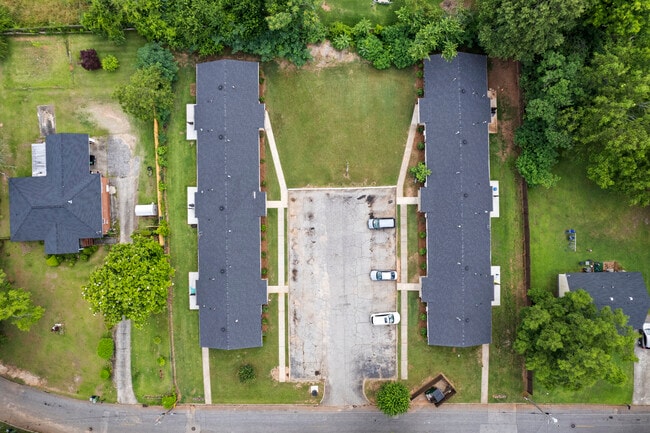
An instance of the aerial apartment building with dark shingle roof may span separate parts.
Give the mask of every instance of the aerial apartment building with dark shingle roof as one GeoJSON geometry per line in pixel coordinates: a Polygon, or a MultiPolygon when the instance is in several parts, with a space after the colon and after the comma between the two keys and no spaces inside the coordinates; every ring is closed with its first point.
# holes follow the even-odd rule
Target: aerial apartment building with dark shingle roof
{"type": "Polygon", "coordinates": [[[193,108],[189,135],[195,135],[197,150],[197,184],[194,195],[188,199],[195,215],[198,238],[198,278],[195,285],[200,327],[200,345],[205,348],[230,349],[257,347],[262,346],[261,313],[262,305],[267,303],[267,283],[261,276],[260,217],[266,215],[266,194],[260,191],[260,172],[259,135],[264,126],[264,105],[259,103],[259,75],[257,63],[231,60],[221,60],[198,64],[196,68],[196,104],[193,108]]]}
{"type": "Polygon", "coordinates": [[[437,55],[424,62],[425,95],[419,101],[419,122],[425,126],[425,151],[426,165],[432,171],[424,186],[420,190],[420,211],[426,214],[427,250],[427,276],[422,278],[421,299],[427,304],[428,320],[428,345],[466,347],[491,343],[491,305],[494,295],[494,279],[491,273],[490,214],[492,210],[492,194],[489,176],[489,151],[488,124],[491,119],[490,101],[487,95],[487,71],[486,56],[459,53],[451,63],[437,55]]]}

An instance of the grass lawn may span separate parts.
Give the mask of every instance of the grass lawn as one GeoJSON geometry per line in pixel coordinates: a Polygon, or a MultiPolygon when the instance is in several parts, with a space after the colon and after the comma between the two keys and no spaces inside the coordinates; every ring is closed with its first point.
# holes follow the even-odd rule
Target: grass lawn
{"type": "Polygon", "coordinates": [[[201,351],[199,339],[198,311],[189,311],[188,284],[188,272],[198,270],[197,255],[197,237],[196,230],[187,224],[187,186],[196,186],[196,149],[195,142],[185,140],[185,104],[194,102],[194,98],[190,93],[190,84],[195,82],[195,70],[193,64],[179,69],[179,78],[175,86],[176,99],[172,117],[168,129],[168,135],[167,204],[171,232],[169,242],[172,264],[175,270],[172,305],[173,311],[173,327],[177,381],[181,395],[181,401],[188,403],[202,402],[204,397],[202,374],[201,351]]]}
{"type": "Polygon", "coordinates": [[[268,329],[264,338],[263,347],[230,351],[220,350],[210,350],[211,379],[213,403],[238,403],[259,404],[263,403],[276,404],[302,403],[317,404],[321,397],[312,398],[309,392],[309,383],[279,383],[271,376],[278,365],[278,329],[277,325],[278,309],[278,298],[277,294],[271,294],[268,309],[268,329]],[[256,379],[249,383],[241,384],[238,378],[239,367],[245,364],[252,364],[256,373],[256,379]]]}
{"type": "Polygon", "coordinates": [[[391,5],[381,5],[375,4],[370,0],[325,0],[318,12],[322,22],[327,26],[336,21],[340,21],[353,27],[361,18],[367,18],[374,24],[386,25],[395,22],[397,18],[395,12],[405,4],[405,0],[393,0],[391,5]]]}
{"type": "Polygon", "coordinates": [[[0,266],[6,273],[9,280],[17,287],[27,289],[31,292],[34,303],[44,307],[46,311],[42,319],[33,326],[29,332],[22,332],[7,323],[3,323],[2,330],[7,339],[0,345],[0,362],[26,370],[45,380],[44,387],[75,397],[84,399],[91,395],[96,394],[109,401],[114,401],[116,397],[111,382],[100,379],[100,371],[106,364],[97,354],[98,340],[108,332],[101,317],[92,315],[88,304],[81,296],[81,286],[87,283],[89,274],[101,263],[106,254],[105,249],[101,248],[86,262],[78,261],[72,268],[66,261],[54,269],[45,265],[44,247],[39,242],[17,243],[4,241],[0,258],[0,266]],[[63,323],[63,334],[51,333],[53,323],[63,323]]]}
{"type": "Polygon", "coordinates": [[[174,392],[171,365],[171,354],[167,311],[150,317],[148,324],[141,329],[132,327],[131,344],[132,349],[131,364],[133,388],[138,401],[148,404],[161,404],[161,397],[174,392]]]}
{"type": "Polygon", "coordinates": [[[263,64],[266,81],[266,100],[288,187],[395,185],[397,179],[415,99],[414,78],[413,69],[378,71],[365,63],[355,62],[312,72],[308,69],[282,68],[274,63],[263,64]],[[349,177],[346,177],[346,163],[349,163],[349,177]]]}
{"type": "Polygon", "coordinates": [[[78,24],[82,14],[87,8],[87,2],[82,1],[62,0],[0,0],[0,5],[6,6],[9,10],[12,16],[19,26],[37,26],[61,24],[78,24]]]}
{"type": "MultiPolygon", "coordinates": [[[[619,194],[602,190],[586,178],[584,165],[580,162],[563,160],[554,171],[562,178],[553,189],[530,189],[529,194],[531,245],[531,286],[542,287],[557,293],[557,273],[580,272],[579,260],[591,259],[599,261],[616,260],[628,271],[638,271],[643,273],[646,284],[650,283],[650,213],[650,208],[629,207],[619,194]],[[577,236],[577,252],[568,251],[565,229],[575,228],[577,236]]],[[[627,362],[628,380],[623,386],[614,386],[601,383],[577,393],[556,390],[547,393],[536,383],[535,396],[538,401],[549,402],[597,402],[622,404],[630,402],[633,388],[632,364],[627,362]]]]}
{"type": "Polygon", "coordinates": [[[456,403],[467,402],[479,402],[481,386],[481,347],[463,348],[455,348],[428,346],[426,339],[418,333],[419,297],[417,292],[408,292],[409,313],[408,322],[409,327],[408,340],[408,380],[404,381],[412,392],[441,372],[452,382],[457,391],[452,401],[456,403]]]}
{"type": "Polygon", "coordinates": [[[525,291],[525,285],[523,269],[523,219],[519,186],[515,177],[514,157],[504,160],[500,157],[503,153],[499,151],[504,142],[497,136],[491,136],[491,179],[499,180],[500,217],[491,220],[492,263],[501,267],[501,289],[500,306],[492,308],[492,343],[490,347],[489,401],[510,402],[519,402],[524,388],[522,373],[523,365],[523,358],[515,354],[512,348],[519,322],[519,314],[524,302],[522,295],[525,291]],[[493,399],[496,394],[500,399],[493,399]]]}

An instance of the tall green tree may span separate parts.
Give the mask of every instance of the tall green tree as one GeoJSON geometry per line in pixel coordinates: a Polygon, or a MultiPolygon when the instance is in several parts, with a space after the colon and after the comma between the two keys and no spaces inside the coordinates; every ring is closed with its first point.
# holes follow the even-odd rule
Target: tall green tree
{"type": "Polygon", "coordinates": [[[533,288],[528,293],[533,305],[522,310],[522,320],[518,329],[514,349],[525,357],[526,368],[535,372],[535,379],[549,389],[559,387],[574,391],[592,385],[601,379],[614,384],[624,383],[626,376],[617,361],[635,361],[634,348],[638,335],[627,323],[628,318],[619,309],[612,311],[608,306],[598,310],[589,294],[583,290],[569,292],[562,297],[556,298],[547,290],[533,288]]]}
{"type": "Polygon", "coordinates": [[[140,328],[147,322],[150,315],[163,311],[166,306],[167,294],[174,272],[169,262],[169,258],[157,241],[150,237],[134,236],[133,243],[118,244],[113,246],[107,256],[103,265],[92,273],[88,284],[83,287],[82,295],[90,303],[92,311],[103,315],[107,325],[111,327],[118,323],[124,317],[131,320],[136,327],[140,328]]]}
{"type": "Polygon", "coordinates": [[[566,34],[574,28],[592,0],[480,0],[478,4],[479,10],[479,40],[481,45],[490,56],[519,60],[528,60],[551,49],[558,47],[564,42],[566,34]]]}
{"type": "Polygon", "coordinates": [[[13,288],[6,278],[4,271],[0,270],[0,321],[8,321],[22,331],[27,331],[41,318],[44,313],[44,308],[34,305],[31,299],[31,294],[23,290],[13,288]]]}
{"type": "Polygon", "coordinates": [[[638,38],[634,41],[612,42],[606,45],[603,52],[595,53],[591,65],[585,69],[586,96],[581,104],[573,110],[570,126],[576,139],[581,145],[581,149],[588,159],[588,176],[602,188],[619,191],[627,195],[631,204],[645,206],[650,205],[650,48],[646,39],[638,38]]]}
{"type": "Polygon", "coordinates": [[[155,118],[163,120],[168,116],[173,104],[173,93],[170,81],[164,78],[162,68],[156,64],[142,69],[137,69],[131,77],[128,84],[119,87],[114,91],[114,96],[119,102],[124,111],[139,119],[147,121],[155,118]]]}

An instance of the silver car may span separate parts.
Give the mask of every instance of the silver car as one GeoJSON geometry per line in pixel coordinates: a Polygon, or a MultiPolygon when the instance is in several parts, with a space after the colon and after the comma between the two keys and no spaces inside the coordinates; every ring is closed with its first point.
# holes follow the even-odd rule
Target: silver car
{"type": "Polygon", "coordinates": [[[395,228],[395,218],[372,218],[368,220],[368,229],[378,229],[395,228]]]}
{"type": "Polygon", "coordinates": [[[389,271],[373,270],[370,272],[370,276],[371,280],[376,281],[393,281],[397,280],[397,275],[396,271],[393,270],[389,271]]]}

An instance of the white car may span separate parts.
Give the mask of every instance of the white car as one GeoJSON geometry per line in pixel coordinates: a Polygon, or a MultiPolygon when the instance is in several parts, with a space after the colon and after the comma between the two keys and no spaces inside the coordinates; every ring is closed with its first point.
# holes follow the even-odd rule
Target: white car
{"type": "Polygon", "coordinates": [[[393,281],[397,280],[397,274],[395,270],[387,271],[373,270],[370,272],[370,276],[371,280],[376,281],[393,281]]]}
{"type": "Polygon", "coordinates": [[[378,229],[395,228],[395,218],[372,218],[368,220],[368,229],[378,229]]]}
{"type": "Polygon", "coordinates": [[[395,325],[400,323],[400,314],[397,312],[386,312],[380,313],[371,314],[370,318],[370,322],[374,325],[390,325],[395,324],[395,325]]]}

